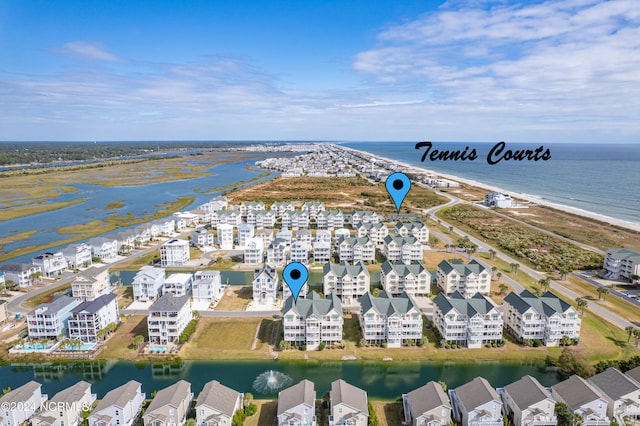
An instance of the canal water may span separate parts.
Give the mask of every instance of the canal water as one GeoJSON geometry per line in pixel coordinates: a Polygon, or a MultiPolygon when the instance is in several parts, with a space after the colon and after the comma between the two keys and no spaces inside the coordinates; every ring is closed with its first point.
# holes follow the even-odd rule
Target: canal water
{"type": "Polygon", "coordinates": [[[241,392],[251,392],[258,398],[277,398],[278,386],[266,391],[259,382],[266,377],[275,377],[276,385],[292,385],[305,378],[314,382],[318,398],[330,389],[330,382],[340,378],[367,391],[371,398],[393,400],[431,380],[443,381],[451,388],[455,388],[479,376],[485,377],[494,387],[502,387],[519,379],[525,375],[536,377],[544,386],[550,386],[558,382],[558,376],[538,364],[494,362],[461,363],[433,362],[370,362],[348,361],[186,361],[175,365],[165,364],[135,363],[119,361],[7,365],[0,366],[0,388],[10,387],[14,389],[33,379],[43,385],[43,392],[51,397],[57,392],[81,380],[92,382],[92,390],[100,399],[110,390],[132,379],[141,383],[148,398],[154,390],[158,390],[170,385],[181,378],[192,383],[192,391],[197,395],[208,381],[216,380],[241,392]]]}

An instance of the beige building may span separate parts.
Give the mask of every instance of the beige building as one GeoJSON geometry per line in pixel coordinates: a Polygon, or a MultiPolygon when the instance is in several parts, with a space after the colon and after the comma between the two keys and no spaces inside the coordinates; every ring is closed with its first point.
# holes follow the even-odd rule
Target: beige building
{"type": "Polygon", "coordinates": [[[191,390],[191,385],[188,381],[180,380],[174,384],[158,391],[143,415],[144,426],[184,426],[186,422],[186,418],[189,412],[191,403],[194,395],[191,390]]]}
{"type": "Polygon", "coordinates": [[[332,382],[330,393],[330,405],[329,426],[349,425],[352,426],[367,426],[369,418],[367,392],[348,383],[341,379],[332,382]]]}
{"type": "Polygon", "coordinates": [[[39,414],[32,419],[32,426],[78,426],[82,421],[82,410],[87,407],[91,408],[93,404],[97,399],[96,394],[91,394],[91,384],[85,381],[81,381],[55,394],[51,399],[45,402],[40,406],[41,410],[39,414]]]}
{"type": "Polygon", "coordinates": [[[554,412],[556,402],[549,391],[540,384],[537,379],[528,375],[523,377],[519,380],[506,386],[500,390],[506,413],[512,420],[513,426],[554,426],[558,423],[554,412]]]}
{"type": "Polygon", "coordinates": [[[94,300],[98,297],[107,294],[111,291],[111,287],[109,277],[109,273],[107,269],[99,270],[96,268],[90,268],[80,275],[76,276],[72,284],[72,296],[83,301],[89,301],[94,300]]]}
{"type": "Polygon", "coordinates": [[[203,389],[198,396],[195,408],[196,414],[196,425],[219,426],[230,426],[235,412],[243,408],[244,395],[230,388],[225,386],[214,380],[206,383],[203,389]]]}
{"type": "Polygon", "coordinates": [[[451,424],[451,406],[448,397],[439,383],[431,381],[425,385],[408,393],[402,395],[403,403],[405,425],[416,426],[447,426],[451,424]]]}

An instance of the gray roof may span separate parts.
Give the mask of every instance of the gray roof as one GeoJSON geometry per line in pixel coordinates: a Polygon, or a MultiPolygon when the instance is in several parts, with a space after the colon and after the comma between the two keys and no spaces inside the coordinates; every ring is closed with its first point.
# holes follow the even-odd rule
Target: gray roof
{"type": "Polygon", "coordinates": [[[520,409],[524,410],[532,405],[551,397],[551,394],[533,377],[526,375],[519,380],[504,387],[504,389],[509,395],[520,409]]]}
{"type": "Polygon", "coordinates": [[[394,242],[400,246],[417,244],[418,240],[415,237],[411,236],[404,237],[400,236],[396,236],[388,235],[384,238],[384,243],[388,245],[392,242],[394,242]]]}
{"type": "Polygon", "coordinates": [[[408,393],[408,396],[411,402],[411,409],[413,418],[417,418],[423,414],[441,406],[444,406],[450,409],[451,408],[449,400],[441,385],[433,381],[430,381],[425,385],[408,393]]]}
{"type": "Polygon", "coordinates": [[[106,243],[109,244],[113,244],[113,242],[117,240],[115,238],[99,237],[95,237],[89,240],[88,240],[87,244],[92,245],[101,245],[106,243]]]}
{"type": "Polygon", "coordinates": [[[515,308],[518,312],[523,313],[530,309],[532,309],[538,313],[547,316],[551,316],[558,313],[563,313],[572,308],[569,304],[565,302],[549,291],[539,297],[536,296],[527,290],[525,290],[518,295],[512,291],[504,300],[515,308]]]}
{"type": "Polygon", "coordinates": [[[476,315],[476,314],[485,315],[495,308],[491,300],[478,292],[469,299],[465,299],[463,295],[456,291],[451,296],[447,296],[443,293],[439,293],[434,300],[434,304],[439,308],[442,313],[446,313],[454,309],[461,314],[465,315],[470,318],[476,315]]]}
{"type": "Polygon", "coordinates": [[[165,407],[166,405],[170,405],[176,408],[185,398],[189,397],[191,390],[191,384],[183,379],[174,384],[158,391],[145,412],[145,414],[150,414],[155,410],[165,407]]]}
{"type": "Polygon", "coordinates": [[[313,407],[316,399],[316,394],[313,382],[305,379],[297,384],[290,387],[279,392],[277,414],[278,416],[287,411],[303,403],[313,407]]]}
{"type": "Polygon", "coordinates": [[[374,244],[368,236],[364,237],[341,237],[338,242],[338,244],[342,245],[343,243],[348,245],[350,246],[361,245],[374,244]]]}
{"type": "Polygon", "coordinates": [[[86,301],[81,303],[71,310],[75,314],[84,312],[85,313],[95,313],[111,302],[116,299],[116,295],[113,293],[109,293],[100,296],[95,299],[91,301],[86,301]]]}
{"type": "Polygon", "coordinates": [[[196,408],[205,405],[222,413],[230,417],[233,417],[236,406],[236,402],[241,394],[234,390],[219,383],[219,382],[215,380],[206,383],[203,389],[198,396],[196,408]]]}
{"type": "Polygon", "coordinates": [[[636,367],[636,368],[626,371],[625,374],[629,377],[630,377],[638,383],[640,383],[640,367],[636,367]]]}
{"type": "Polygon", "coordinates": [[[501,401],[495,389],[491,386],[487,380],[481,377],[476,377],[475,379],[455,389],[457,395],[464,408],[469,412],[482,405],[494,400],[501,403],[501,401]]]}
{"type": "Polygon", "coordinates": [[[7,263],[9,264],[2,265],[1,270],[5,272],[14,273],[18,273],[27,271],[31,268],[35,267],[34,265],[26,263],[7,263]]]}
{"type": "Polygon", "coordinates": [[[424,265],[420,262],[413,262],[408,265],[400,262],[398,263],[393,263],[389,261],[385,261],[381,266],[381,272],[386,275],[393,271],[402,277],[407,277],[405,276],[412,275],[417,276],[426,271],[429,276],[431,275],[429,271],[425,269],[424,265]]]}
{"type": "Polygon", "coordinates": [[[49,402],[53,404],[61,402],[73,402],[78,401],[84,396],[86,392],[91,386],[91,384],[85,381],[81,381],[59,392],[52,397],[49,402]]]}
{"type": "Polygon", "coordinates": [[[32,396],[35,391],[41,387],[41,384],[34,381],[29,381],[29,382],[13,390],[4,396],[0,397],[0,405],[5,403],[18,402],[23,402],[28,400],[32,396]]]}
{"type": "Polygon", "coordinates": [[[640,252],[633,248],[614,248],[607,250],[607,254],[610,254],[616,258],[620,259],[631,260],[640,263],[640,252]]]}
{"type": "Polygon", "coordinates": [[[110,391],[105,395],[96,407],[93,412],[97,413],[102,410],[112,406],[123,408],[132,400],[133,400],[141,388],[141,384],[134,380],[130,380],[130,381],[121,386],[110,391]]]}
{"type": "Polygon", "coordinates": [[[413,297],[404,292],[396,298],[386,291],[381,292],[379,297],[374,297],[369,291],[360,297],[359,301],[361,305],[361,311],[363,314],[372,309],[373,309],[380,314],[389,316],[393,314],[405,314],[412,309],[416,309],[419,313],[420,311],[413,297]]]}
{"type": "Polygon", "coordinates": [[[165,294],[155,301],[149,308],[149,312],[154,311],[180,311],[184,305],[189,303],[190,295],[178,296],[174,296],[170,294],[165,294]]]}
{"type": "Polygon", "coordinates": [[[293,296],[289,296],[285,302],[283,310],[284,314],[292,311],[305,318],[307,318],[313,315],[318,316],[324,316],[334,310],[338,312],[338,314],[342,315],[342,307],[340,299],[333,293],[323,299],[319,294],[312,290],[305,298],[299,297],[295,302],[293,296]]]}
{"type": "Polygon", "coordinates": [[[358,275],[363,272],[366,276],[370,276],[370,274],[363,262],[357,262],[352,265],[347,262],[343,261],[338,264],[334,264],[329,262],[323,266],[323,275],[325,275],[331,271],[332,272],[339,277],[349,276],[354,277],[358,275]]]}
{"type": "Polygon", "coordinates": [[[62,295],[53,300],[52,302],[40,305],[30,312],[29,315],[35,315],[35,311],[43,308],[47,308],[47,313],[50,314],[56,313],[70,305],[76,305],[80,303],[77,299],[64,295],[62,295]]]}
{"type": "Polygon", "coordinates": [[[576,375],[573,375],[568,379],[551,387],[564,401],[572,411],[574,411],[582,406],[595,400],[601,398],[601,396],[597,390],[582,378],[576,375]]]}
{"type": "Polygon", "coordinates": [[[425,224],[419,221],[415,221],[405,222],[399,221],[395,223],[395,228],[397,229],[406,228],[410,230],[414,228],[421,229],[426,226],[425,224]]]}
{"type": "Polygon", "coordinates": [[[475,260],[471,260],[468,264],[465,264],[459,260],[454,259],[450,261],[444,260],[438,265],[438,269],[443,271],[445,274],[449,274],[450,272],[454,270],[461,275],[466,276],[472,274],[479,274],[485,271],[487,269],[475,260]]]}
{"type": "Polygon", "coordinates": [[[618,370],[610,367],[605,371],[590,378],[589,381],[610,398],[615,401],[635,391],[640,390],[640,386],[627,376],[618,370]]]}
{"type": "Polygon", "coordinates": [[[368,415],[367,394],[364,390],[350,384],[341,379],[332,381],[330,394],[331,405],[343,404],[346,405],[367,415],[368,415]]]}

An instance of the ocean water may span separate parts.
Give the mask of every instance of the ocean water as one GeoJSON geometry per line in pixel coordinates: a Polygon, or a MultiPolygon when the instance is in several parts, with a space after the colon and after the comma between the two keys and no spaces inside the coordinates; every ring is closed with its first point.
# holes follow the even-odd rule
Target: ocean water
{"type": "Polygon", "coordinates": [[[592,144],[570,143],[541,144],[529,143],[507,143],[506,149],[514,150],[529,149],[534,150],[540,146],[550,150],[551,158],[546,161],[503,161],[491,166],[487,161],[487,156],[496,143],[433,142],[432,149],[445,150],[476,150],[477,160],[452,160],[420,161],[426,148],[415,149],[416,142],[352,142],[341,145],[402,162],[428,170],[456,176],[477,181],[509,191],[535,196],[544,200],[640,224],[640,144],[592,144]]]}

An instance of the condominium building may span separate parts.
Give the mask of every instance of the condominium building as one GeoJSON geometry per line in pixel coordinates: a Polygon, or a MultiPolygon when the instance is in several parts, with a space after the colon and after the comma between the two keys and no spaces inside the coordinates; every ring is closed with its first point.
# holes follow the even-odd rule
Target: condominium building
{"type": "Polygon", "coordinates": [[[249,212],[256,211],[264,211],[265,209],[265,205],[263,202],[259,201],[257,202],[241,202],[240,207],[240,211],[241,215],[246,217],[246,216],[249,212]]]}
{"type": "Polygon", "coordinates": [[[72,296],[83,301],[93,300],[102,295],[107,294],[111,291],[110,277],[107,269],[99,270],[96,268],[90,268],[80,275],[76,276],[72,284],[72,296]]]}
{"type": "Polygon", "coordinates": [[[306,350],[316,350],[322,342],[328,345],[338,344],[342,341],[343,323],[343,312],[340,300],[336,295],[332,294],[323,299],[316,292],[311,292],[306,298],[299,298],[295,303],[292,296],[285,300],[283,311],[283,318],[284,340],[294,345],[306,345],[306,350]]]}
{"type": "Polygon", "coordinates": [[[411,221],[407,222],[399,221],[395,223],[395,229],[399,236],[405,237],[412,236],[422,243],[423,245],[427,245],[429,242],[429,230],[427,226],[420,221],[411,221]]]}
{"type": "Polygon", "coordinates": [[[160,249],[161,259],[161,267],[177,267],[184,266],[190,259],[190,249],[188,241],[179,239],[171,239],[161,245],[160,249]]]}
{"type": "Polygon", "coordinates": [[[523,340],[540,340],[547,346],[558,346],[564,336],[574,339],[580,338],[581,320],[576,309],[550,292],[538,297],[526,290],[519,294],[511,292],[504,300],[505,329],[516,337],[523,340]]]}
{"type": "Polygon", "coordinates": [[[162,290],[162,295],[170,294],[176,296],[180,296],[189,295],[191,292],[193,281],[193,275],[189,273],[176,273],[170,275],[164,280],[162,290]]]}
{"type": "Polygon", "coordinates": [[[180,296],[174,296],[170,294],[166,294],[161,297],[150,306],[147,320],[149,340],[150,343],[165,344],[176,342],[180,335],[184,330],[192,318],[192,313],[190,303],[190,298],[188,295],[180,296]]]}
{"type": "Polygon", "coordinates": [[[355,228],[364,223],[379,223],[380,219],[379,215],[374,211],[366,210],[368,211],[354,211],[351,216],[351,225],[355,228]]]}
{"type": "Polygon", "coordinates": [[[161,294],[162,287],[165,281],[166,273],[164,268],[154,267],[149,265],[145,265],[137,272],[133,280],[132,285],[134,301],[146,302],[156,300],[161,294]]]}
{"type": "Polygon", "coordinates": [[[478,293],[485,295],[490,294],[490,281],[491,277],[488,270],[474,259],[467,264],[455,259],[450,261],[444,260],[438,265],[437,271],[436,282],[443,292],[448,295],[457,292],[468,298],[478,293]]]}
{"type": "Polygon", "coordinates": [[[72,311],[81,301],[64,295],[53,300],[52,302],[40,305],[31,311],[27,316],[28,334],[31,339],[43,339],[41,338],[55,339],[62,335],[66,335],[68,319],[72,315],[72,311]]]}
{"type": "Polygon", "coordinates": [[[94,300],[84,302],[76,306],[72,311],[72,315],[68,321],[68,331],[70,339],[77,339],[85,342],[94,343],[99,340],[99,332],[112,323],[119,323],[118,314],[119,316],[116,294],[110,293],[98,297],[94,300]]]}
{"type": "Polygon", "coordinates": [[[363,261],[368,262],[375,260],[375,245],[369,237],[360,238],[354,237],[343,237],[338,243],[338,253],[340,262],[346,261],[355,262],[363,261]]]}
{"type": "Polygon", "coordinates": [[[331,257],[331,243],[315,239],[312,244],[313,253],[313,257],[314,263],[326,263],[330,261],[331,257]]]}
{"type": "Polygon", "coordinates": [[[422,243],[412,236],[408,237],[392,236],[388,235],[383,240],[383,253],[389,262],[402,262],[406,264],[409,264],[413,262],[418,262],[423,260],[423,247],[422,243]]]}
{"type": "Polygon", "coordinates": [[[460,293],[456,291],[451,296],[447,296],[443,293],[438,294],[434,300],[434,306],[433,321],[444,341],[465,345],[470,348],[479,348],[486,344],[494,342],[502,339],[503,323],[503,314],[491,300],[479,293],[467,299],[460,293]]]}
{"type": "Polygon", "coordinates": [[[68,268],[67,260],[61,252],[54,252],[56,253],[47,252],[33,258],[32,261],[33,264],[40,267],[42,271],[42,274],[46,277],[51,277],[59,275],[68,268]]]}
{"type": "Polygon", "coordinates": [[[270,206],[270,210],[274,212],[277,218],[280,219],[285,211],[291,211],[295,210],[295,206],[294,203],[290,202],[275,202],[270,206]]]}
{"type": "Polygon", "coordinates": [[[211,217],[211,226],[216,227],[219,225],[230,225],[235,227],[239,226],[242,222],[242,220],[240,212],[235,210],[222,210],[220,211],[212,212],[211,217]]]}
{"type": "Polygon", "coordinates": [[[221,250],[233,250],[234,234],[234,229],[233,225],[229,224],[218,224],[217,227],[217,242],[221,250]]]}
{"type": "Polygon", "coordinates": [[[381,344],[385,343],[390,347],[400,347],[408,340],[420,340],[423,336],[423,323],[422,314],[414,299],[405,292],[396,298],[384,290],[379,297],[375,297],[368,292],[360,298],[361,309],[358,316],[364,339],[369,343],[381,344]]]}
{"type": "Polygon", "coordinates": [[[276,272],[275,265],[268,263],[254,270],[254,278],[252,282],[253,288],[253,299],[254,303],[262,305],[272,305],[275,303],[279,286],[279,278],[276,272]]]}
{"type": "Polygon", "coordinates": [[[310,218],[315,219],[316,219],[318,214],[323,211],[325,211],[325,208],[324,203],[320,202],[304,202],[301,207],[301,211],[306,212],[307,212],[310,218]]]}
{"type": "Polygon", "coordinates": [[[380,280],[382,285],[385,290],[394,295],[398,295],[404,292],[412,296],[420,295],[421,296],[428,296],[430,293],[431,279],[431,275],[421,262],[413,262],[409,264],[399,263],[393,263],[386,261],[381,265],[380,276],[380,280]]]}
{"type": "Polygon", "coordinates": [[[353,264],[346,262],[340,262],[340,264],[326,263],[323,268],[323,291],[326,296],[333,294],[340,298],[343,304],[349,305],[353,304],[370,289],[370,274],[365,265],[361,262],[356,262],[353,264]]]}
{"type": "Polygon", "coordinates": [[[606,278],[615,280],[618,279],[636,280],[640,279],[640,252],[633,248],[613,248],[606,251],[604,263],[604,268],[606,272],[606,278]]]}
{"type": "Polygon", "coordinates": [[[247,213],[247,221],[246,223],[254,226],[258,229],[267,228],[274,228],[276,221],[276,216],[274,212],[270,211],[251,211],[247,213]]]}
{"type": "Polygon", "coordinates": [[[283,228],[290,228],[294,230],[304,228],[308,228],[310,221],[308,212],[300,211],[286,211],[281,215],[282,225],[283,228]]]}
{"type": "Polygon", "coordinates": [[[317,224],[317,228],[320,230],[331,230],[341,228],[344,226],[344,216],[342,212],[337,210],[330,210],[328,211],[322,211],[318,213],[316,218],[317,224]]]}
{"type": "Polygon", "coordinates": [[[377,223],[363,223],[359,225],[356,229],[356,236],[360,238],[365,237],[369,237],[375,244],[379,246],[383,244],[384,240],[389,234],[389,230],[384,223],[379,222],[377,223]]]}

